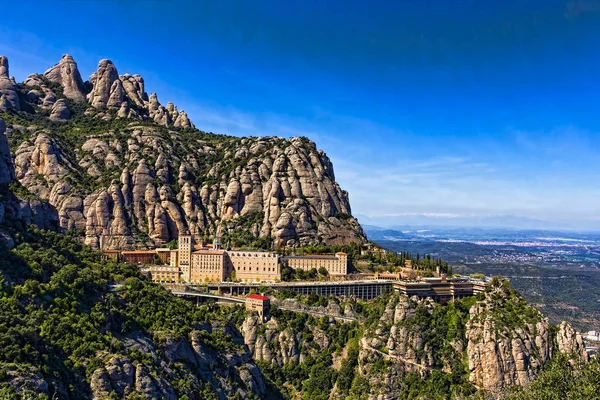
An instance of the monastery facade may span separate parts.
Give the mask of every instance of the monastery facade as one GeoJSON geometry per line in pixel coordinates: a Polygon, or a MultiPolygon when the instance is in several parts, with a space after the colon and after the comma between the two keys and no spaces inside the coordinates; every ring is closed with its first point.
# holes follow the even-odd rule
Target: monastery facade
{"type": "Polygon", "coordinates": [[[318,255],[296,256],[289,256],[284,258],[284,262],[292,269],[301,269],[305,271],[308,271],[314,268],[315,269],[325,268],[330,275],[344,276],[348,274],[347,267],[348,266],[347,253],[339,252],[334,255],[318,255]]]}
{"type": "Polygon", "coordinates": [[[223,250],[217,238],[212,248],[194,246],[192,237],[188,235],[181,235],[178,240],[178,249],[171,251],[170,265],[180,269],[182,280],[190,283],[221,282],[226,280],[249,282],[274,282],[280,279],[281,274],[280,267],[280,258],[275,252],[223,250]]]}
{"type": "Polygon", "coordinates": [[[341,252],[331,255],[288,256],[282,259],[276,252],[240,250],[223,250],[217,237],[211,248],[195,245],[192,235],[179,235],[177,249],[158,248],[153,251],[131,251],[105,250],[104,254],[105,258],[118,260],[146,266],[145,270],[151,273],[153,281],[160,282],[184,282],[197,284],[209,282],[239,281],[244,282],[275,282],[281,280],[281,268],[283,264],[294,269],[308,270],[325,268],[331,276],[343,276],[347,274],[347,255],[341,252]],[[159,258],[165,265],[154,265],[159,258]]]}

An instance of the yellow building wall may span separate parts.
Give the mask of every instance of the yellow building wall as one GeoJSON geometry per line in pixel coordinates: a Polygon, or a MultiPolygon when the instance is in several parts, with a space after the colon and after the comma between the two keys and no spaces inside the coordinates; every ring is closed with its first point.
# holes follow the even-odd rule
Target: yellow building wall
{"type": "Polygon", "coordinates": [[[334,256],[315,256],[291,257],[287,259],[287,263],[290,268],[308,271],[314,268],[318,270],[323,267],[327,270],[330,275],[347,275],[347,255],[343,253],[338,253],[334,256]]]}
{"type": "Polygon", "coordinates": [[[225,266],[224,262],[225,256],[224,251],[217,255],[215,251],[210,251],[206,252],[196,252],[192,253],[191,258],[190,275],[189,282],[193,283],[214,282],[221,282],[225,280],[225,266]]]}
{"type": "Polygon", "coordinates": [[[235,276],[236,280],[249,282],[264,281],[275,281],[280,279],[280,275],[279,256],[275,253],[267,252],[245,251],[227,251],[226,269],[228,276],[235,276]]]}

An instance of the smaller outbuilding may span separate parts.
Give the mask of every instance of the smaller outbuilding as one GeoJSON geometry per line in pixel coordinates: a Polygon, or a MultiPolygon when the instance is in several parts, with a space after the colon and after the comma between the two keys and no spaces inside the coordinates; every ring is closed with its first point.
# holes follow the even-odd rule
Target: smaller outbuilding
{"type": "Polygon", "coordinates": [[[266,322],[270,316],[270,298],[266,296],[257,294],[251,294],[246,297],[246,310],[251,311],[257,312],[262,322],[266,322]]]}

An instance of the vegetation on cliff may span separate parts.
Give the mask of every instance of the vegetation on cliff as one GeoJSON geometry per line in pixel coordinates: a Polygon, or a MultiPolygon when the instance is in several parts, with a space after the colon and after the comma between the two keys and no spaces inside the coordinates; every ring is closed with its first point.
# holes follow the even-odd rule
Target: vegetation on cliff
{"type": "Polygon", "coordinates": [[[566,355],[559,355],[547,364],[534,382],[528,388],[515,388],[515,392],[507,395],[507,400],[582,400],[597,399],[600,395],[600,358],[595,358],[587,364],[573,363],[566,355]]]}
{"type": "Polygon", "coordinates": [[[101,260],[100,255],[71,237],[33,228],[18,233],[16,246],[0,261],[0,346],[0,397],[31,396],[35,397],[86,398],[151,396],[169,398],[216,398],[237,397],[325,399],[359,399],[386,393],[398,398],[466,398],[478,392],[470,378],[479,371],[470,369],[476,357],[465,349],[478,344],[478,337],[516,332],[512,340],[527,338],[517,325],[537,325],[536,346],[553,348],[558,358],[543,362],[539,380],[524,391],[515,391],[506,379],[499,394],[516,398],[542,398],[548,386],[561,385],[558,392],[582,398],[596,386],[597,362],[579,367],[567,353],[559,351],[568,333],[563,326],[549,329],[548,339],[538,334],[544,320],[509,287],[500,282],[486,293],[445,305],[388,294],[370,302],[313,296],[302,299],[303,304],[335,314],[354,315],[359,320],[348,322],[274,308],[271,320],[263,325],[240,307],[222,307],[212,304],[195,307],[141,276],[136,267],[101,260]],[[561,374],[571,377],[579,386],[558,378],[561,374]],[[477,325],[486,322],[492,329],[477,325]],[[123,286],[108,286],[120,281],[123,286]]]}
{"type": "MultiPolygon", "coordinates": [[[[230,334],[227,325],[244,311],[240,308],[227,310],[211,306],[197,308],[185,301],[172,296],[168,291],[140,276],[137,267],[101,260],[99,254],[70,237],[53,232],[32,228],[23,233],[22,241],[11,252],[4,249],[0,269],[0,398],[35,393],[42,397],[77,398],[92,397],[99,389],[90,386],[93,374],[101,376],[107,360],[119,355],[126,358],[133,367],[142,366],[150,382],[154,382],[154,395],[200,398],[218,398],[219,384],[206,375],[200,376],[198,365],[194,368],[180,360],[159,354],[170,352],[168,344],[188,339],[196,333],[197,345],[215,358],[215,368],[229,368],[225,357],[237,353],[248,361],[243,345],[230,334]],[[112,292],[108,289],[109,282],[124,282],[124,286],[112,292]],[[157,352],[136,344],[145,342],[161,350],[157,352]]],[[[228,375],[233,392],[239,387],[253,395],[251,390],[232,373],[228,375]]],[[[133,380],[129,392],[137,392],[133,380]]]]}

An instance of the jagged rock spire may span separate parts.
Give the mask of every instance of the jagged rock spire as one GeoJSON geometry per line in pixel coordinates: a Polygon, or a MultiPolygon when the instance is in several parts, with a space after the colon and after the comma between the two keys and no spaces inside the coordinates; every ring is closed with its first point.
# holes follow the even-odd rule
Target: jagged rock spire
{"type": "MultiPolygon", "coordinates": [[[[99,107],[108,106],[109,100],[111,96],[111,88],[113,88],[113,83],[120,78],[119,77],[117,70],[111,60],[104,59],[99,62],[97,71],[90,78],[90,80],[93,84],[93,88],[91,92],[88,96],[88,100],[93,107],[99,107]]],[[[117,107],[119,107],[121,103],[119,101],[117,107]]]]}
{"type": "Polygon", "coordinates": [[[86,101],[85,94],[84,84],[78,69],[77,65],[72,56],[68,54],[64,54],[59,62],[45,72],[44,76],[51,81],[61,84],[63,87],[63,92],[66,97],[78,102],[86,101]]]}
{"type": "Polygon", "coordinates": [[[8,70],[9,72],[8,58],[5,56],[0,56],[0,78],[8,78],[9,76],[8,70]]]}
{"type": "MultiPolygon", "coordinates": [[[[169,102],[166,107],[159,103],[157,95],[153,92],[149,97],[145,90],[145,81],[140,75],[125,74],[120,76],[115,66],[111,60],[105,59],[99,61],[97,69],[88,79],[92,89],[86,96],[86,84],[82,79],[76,63],[71,55],[65,53],[59,62],[50,68],[44,73],[43,77],[62,86],[64,96],[74,101],[83,102],[87,100],[93,108],[106,108],[117,110],[117,118],[149,118],[162,126],[190,129],[195,128],[186,113],[178,110],[174,104],[169,102]]],[[[55,105],[59,96],[47,85],[39,74],[33,74],[23,83],[32,89],[27,93],[28,102],[50,110],[53,120],[65,120],[70,117],[66,102],[55,105]]],[[[20,110],[19,98],[14,80],[8,76],[8,61],[6,57],[0,56],[0,110],[20,110]]]]}
{"type": "Polygon", "coordinates": [[[8,58],[5,56],[0,56],[0,110],[7,110],[12,109],[18,111],[21,109],[19,99],[16,88],[16,83],[13,78],[9,77],[9,69],[8,58]]]}

